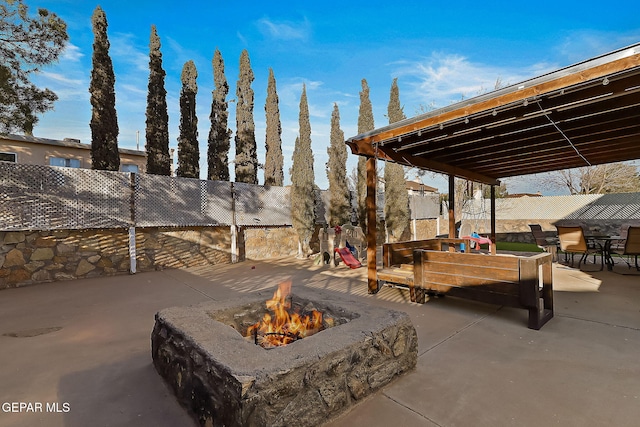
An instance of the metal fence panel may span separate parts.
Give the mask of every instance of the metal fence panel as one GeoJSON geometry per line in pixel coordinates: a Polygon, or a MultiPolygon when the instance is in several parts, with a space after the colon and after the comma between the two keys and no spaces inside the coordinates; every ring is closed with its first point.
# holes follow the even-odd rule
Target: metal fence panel
{"type": "Polygon", "coordinates": [[[290,187],[261,186],[243,183],[234,183],[235,202],[236,212],[236,221],[237,225],[254,226],[291,225],[290,187]]]}
{"type": "Polygon", "coordinates": [[[29,165],[0,162],[0,220],[3,230],[109,228],[127,227],[131,225],[131,207],[130,174],[126,173],[34,165],[29,165]]]}
{"type": "Polygon", "coordinates": [[[135,217],[136,225],[142,227],[165,226],[205,226],[228,225],[232,224],[232,210],[231,187],[230,182],[212,181],[147,174],[137,174],[135,185],[135,217]]]}
{"type": "Polygon", "coordinates": [[[619,220],[635,220],[640,219],[640,193],[615,193],[611,194],[598,195],[598,197],[574,212],[566,216],[566,219],[574,219],[619,220]]]}

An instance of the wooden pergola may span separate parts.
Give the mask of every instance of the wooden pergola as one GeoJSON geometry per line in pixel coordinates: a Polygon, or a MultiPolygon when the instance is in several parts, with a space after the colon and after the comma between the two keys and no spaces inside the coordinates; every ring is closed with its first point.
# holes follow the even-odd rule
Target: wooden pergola
{"type": "MultiPolygon", "coordinates": [[[[630,160],[640,158],[640,43],[631,46],[492,92],[350,138],[346,142],[353,154],[367,157],[367,222],[372,225],[376,222],[375,193],[377,159],[443,173],[449,175],[449,236],[455,237],[454,176],[491,185],[491,239],[495,244],[495,188],[501,178],[630,160]]],[[[368,293],[376,293],[378,289],[376,274],[376,227],[367,227],[368,293]]]]}

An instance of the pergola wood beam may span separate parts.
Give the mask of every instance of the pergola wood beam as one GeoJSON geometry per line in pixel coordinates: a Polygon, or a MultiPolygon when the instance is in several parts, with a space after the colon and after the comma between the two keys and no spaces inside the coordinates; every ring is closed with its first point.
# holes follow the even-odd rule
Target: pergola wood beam
{"type": "MultiPolygon", "coordinates": [[[[583,98],[578,98],[569,100],[564,99],[560,102],[553,102],[548,98],[531,101],[527,106],[522,106],[507,112],[498,112],[480,117],[473,117],[468,124],[461,122],[446,125],[446,133],[438,129],[422,130],[419,134],[403,135],[399,142],[395,140],[385,141],[385,146],[389,145],[400,152],[409,152],[415,154],[425,155],[449,149],[460,144],[468,145],[483,139],[504,135],[529,129],[529,133],[535,130],[537,126],[551,126],[545,114],[549,115],[553,114],[556,123],[567,121],[592,119],[595,114],[612,114],[615,110],[633,107],[629,101],[629,97],[635,99],[636,103],[640,103],[640,86],[631,88],[632,83],[625,81],[616,88],[606,87],[599,83],[596,91],[592,91],[583,98]],[[598,108],[594,108],[593,103],[599,103],[598,108]],[[544,105],[542,112],[540,105],[544,105]]],[[[640,85],[640,74],[636,83],[640,85]]]]}
{"type": "MultiPolygon", "coordinates": [[[[457,163],[462,168],[473,166],[474,170],[482,172],[483,168],[499,172],[502,166],[510,166],[518,168],[522,166],[522,161],[525,165],[546,158],[554,158],[558,161],[563,161],[574,166],[587,166],[582,159],[571,159],[578,154],[568,145],[560,146],[562,140],[558,139],[553,141],[536,145],[536,149],[531,151],[524,149],[507,151],[491,155],[479,154],[472,156],[466,156],[457,163]]],[[[580,152],[590,163],[595,164],[597,156],[600,162],[617,152],[635,148],[637,150],[640,143],[640,130],[632,133],[621,131],[604,134],[596,134],[598,139],[570,138],[580,152]],[[608,152],[602,153],[598,146],[612,140],[616,141],[616,147],[608,152]]]]}
{"type": "Polygon", "coordinates": [[[398,136],[415,132],[419,130],[476,114],[487,110],[491,110],[530,98],[538,97],[543,94],[560,90],[567,87],[572,86],[637,67],[640,62],[640,54],[636,53],[580,71],[527,87],[499,96],[494,97],[433,116],[429,116],[416,120],[412,120],[405,124],[383,128],[372,133],[371,132],[351,138],[350,142],[363,142],[370,145],[392,139],[398,136]]]}
{"type": "Polygon", "coordinates": [[[370,158],[372,157],[380,160],[391,161],[408,166],[431,170],[449,175],[454,175],[463,178],[492,185],[499,185],[499,181],[493,177],[475,173],[472,171],[424,158],[398,153],[385,147],[378,147],[377,151],[374,147],[362,142],[357,143],[346,141],[351,149],[353,154],[362,155],[370,158]]]}
{"type": "Polygon", "coordinates": [[[600,108],[594,109],[592,105],[582,106],[574,106],[570,109],[548,113],[548,117],[542,115],[517,118],[490,129],[483,127],[474,127],[474,132],[467,133],[449,134],[440,137],[435,141],[423,144],[418,144],[413,142],[416,137],[407,137],[403,139],[411,149],[399,149],[395,143],[388,144],[402,154],[406,153],[418,156],[427,156],[435,158],[440,162],[447,163],[451,159],[462,159],[468,151],[478,151],[491,152],[503,145],[507,148],[511,146],[526,148],[531,144],[535,144],[537,139],[542,140],[559,136],[558,132],[548,118],[550,118],[568,134],[582,128],[590,128],[584,133],[588,135],[595,129],[600,128],[620,127],[615,125],[615,120],[624,120],[630,117],[637,117],[640,110],[640,88],[633,96],[633,103],[628,99],[622,99],[618,97],[611,97],[600,100],[601,104],[600,108]],[[529,141],[526,145],[521,141],[529,141]]]}

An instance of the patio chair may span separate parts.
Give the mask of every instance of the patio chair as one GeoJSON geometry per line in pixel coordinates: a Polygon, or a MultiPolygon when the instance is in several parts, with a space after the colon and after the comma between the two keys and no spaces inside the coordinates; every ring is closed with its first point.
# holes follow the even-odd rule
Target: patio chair
{"type": "Polygon", "coordinates": [[[529,226],[533,235],[536,245],[544,251],[552,254],[553,261],[557,260],[558,237],[546,237],[544,232],[539,224],[529,224],[529,226]]]}
{"type": "Polygon", "coordinates": [[[571,254],[571,265],[573,268],[574,262],[574,256],[577,252],[582,255],[579,261],[578,269],[584,260],[585,264],[589,254],[594,254],[594,263],[595,261],[595,255],[600,254],[601,258],[601,271],[604,267],[604,252],[601,246],[597,244],[587,244],[582,227],[576,226],[557,226],[560,249],[566,254],[571,254]]]}
{"type": "Polygon", "coordinates": [[[613,243],[610,248],[610,255],[617,255],[626,262],[630,269],[632,264],[628,261],[631,256],[635,256],[635,266],[638,271],[640,271],[640,267],[638,263],[638,257],[640,254],[640,226],[630,226],[627,231],[626,235],[626,239],[618,241],[618,243],[613,243]],[[622,258],[624,256],[628,257],[626,259],[622,258]]]}

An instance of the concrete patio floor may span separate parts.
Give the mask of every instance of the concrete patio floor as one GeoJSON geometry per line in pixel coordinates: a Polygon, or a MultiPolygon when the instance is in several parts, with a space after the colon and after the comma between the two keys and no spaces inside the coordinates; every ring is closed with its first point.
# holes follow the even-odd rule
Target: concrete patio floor
{"type": "Polygon", "coordinates": [[[384,287],[377,295],[366,295],[365,269],[354,270],[316,266],[309,261],[283,259],[157,272],[44,284],[0,291],[0,405],[0,426],[193,426],[192,420],[176,401],[152,365],[149,340],[156,312],[162,308],[236,297],[240,293],[275,288],[280,281],[291,279],[295,287],[303,286],[341,294],[345,300],[359,300],[409,313],[418,333],[419,353],[416,369],[387,386],[345,414],[329,422],[327,426],[533,426],[550,425],[573,426],[636,426],[640,424],[640,275],[622,275],[630,271],[623,265],[610,272],[583,272],[554,263],[555,317],[539,331],[526,329],[527,311],[443,297],[420,305],[410,302],[406,291],[384,287]],[[13,413],[4,410],[9,402],[59,403],[59,412],[13,413]]]}

